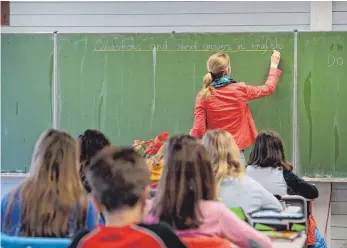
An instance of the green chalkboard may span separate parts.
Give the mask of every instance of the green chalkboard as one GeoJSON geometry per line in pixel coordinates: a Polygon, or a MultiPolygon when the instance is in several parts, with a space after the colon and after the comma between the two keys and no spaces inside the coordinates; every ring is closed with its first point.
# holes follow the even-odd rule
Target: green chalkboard
{"type": "Polygon", "coordinates": [[[53,35],[49,34],[1,34],[1,141],[1,172],[26,172],[30,166],[32,152],[35,143],[42,131],[51,126],[51,87],[53,67],[53,35]]]}
{"type": "Polygon", "coordinates": [[[101,34],[58,34],[59,56],[59,73],[61,108],[60,113],[60,126],[75,135],[87,128],[96,128],[105,132],[116,144],[129,145],[136,139],[147,139],[165,130],[173,133],[188,133],[193,123],[193,111],[196,94],[202,87],[202,78],[206,73],[206,61],[210,55],[219,50],[227,50],[232,60],[232,75],[238,81],[244,81],[249,84],[260,85],[264,83],[268,73],[270,58],[273,49],[281,50],[282,54],[281,67],[283,71],[277,90],[272,96],[254,101],[250,104],[258,129],[272,129],[278,131],[283,138],[290,158],[292,154],[292,139],[293,57],[293,33],[247,33],[243,34],[129,34],[125,35],[101,34]]]}
{"type": "Polygon", "coordinates": [[[347,113],[346,109],[347,99],[347,69],[346,65],[347,59],[347,32],[335,32],[317,33],[314,32],[310,33],[299,33],[298,56],[298,135],[300,166],[302,174],[311,177],[330,177],[347,178],[347,138],[347,113]]]}

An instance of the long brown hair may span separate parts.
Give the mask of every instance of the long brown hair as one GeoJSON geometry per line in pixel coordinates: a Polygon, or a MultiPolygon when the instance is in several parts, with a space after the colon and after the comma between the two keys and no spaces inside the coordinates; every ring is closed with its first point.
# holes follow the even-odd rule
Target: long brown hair
{"type": "Polygon", "coordinates": [[[34,237],[69,237],[75,232],[84,227],[88,200],[79,177],[79,162],[76,141],[67,133],[53,129],[49,129],[41,135],[35,146],[29,176],[24,182],[15,189],[10,199],[9,204],[5,218],[5,231],[11,229],[11,222],[10,215],[16,200],[16,195],[20,194],[20,224],[19,231],[21,236],[34,237]],[[73,219],[70,217],[75,214],[73,219]]]}
{"type": "Polygon", "coordinates": [[[212,91],[212,87],[211,84],[213,80],[214,77],[221,77],[221,76],[230,74],[230,59],[227,53],[223,52],[219,52],[210,56],[207,62],[207,69],[208,73],[204,76],[203,81],[203,89],[200,91],[201,97],[204,100],[208,98],[212,91]]]}
{"type": "Polygon", "coordinates": [[[215,200],[215,185],[212,167],[208,154],[203,145],[198,142],[193,136],[186,135],[176,136],[170,138],[167,145],[167,149],[164,156],[164,167],[157,194],[154,200],[153,209],[151,210],[152,214],[158,216],[160,221],[166,222],[174,228],[180,230],[195,228],[199,227],[203,219],[199,206],[200,200],[215,200]]]}
{"type": "Polygon", "coordinates": [[[282,141],[280,137],[276,132],[269,130],[260,133],[257,137],[254,145],[251,151],[249,158],[248,165],[255,165],[261,167],[267,167],[280,168],[286,170],[293,171],[293,166],[286,158],[282,141]]]}
{"type": "Polygon", "coordinates": [[[240,163],[240,151],[232,135],[228,132],[224,130],[211,130],[206,132],[202,139],[202,142],[205,147],[210,155],[214,172],[216,180],[218,186],[224,178],[231,177],[238,177],[243,175],[244,171],[244,167],[240,163]]]}

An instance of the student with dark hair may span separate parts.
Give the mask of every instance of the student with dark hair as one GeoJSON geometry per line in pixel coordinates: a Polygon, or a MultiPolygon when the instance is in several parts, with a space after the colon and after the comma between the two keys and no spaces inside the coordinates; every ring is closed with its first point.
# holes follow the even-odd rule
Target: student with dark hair
{"type": "Polygon", "coordinates": [[[292,172],[293,166],[286,158],[283,144],[280,137],[276,132],[270,130],[261,132],[257,137],[249,158],[248,165],[246,168],[246,173],[261,184],[270,192],[275,195],[283,196],[288,194],[293,195],[300,195],[308,199],[314,199],[318,197],[318,191],[316,187],[300,178],[292,172]]]}
{"type": "Polygon", "coordinates": [[[96,130],[90,130],[88,129],[82,134],[78,137],[78,141],[80,148],[80,176],[85,189],[89,194],[91,190],[85,177],[85,171],[87,167],[88,167],[93,156],[105,147],[110,145],[111,143],[107,137],[101,132],[96,130]]]}
{"type": "MultiPolygon", "coordinates": [[[[275,131],[268,130],[260,133],[257,137],[249,158],[248,165],[246,169],[247,174],[260,183],[265,188],[273,194],[277,196],[292,195],[299,195],[311,200],[317,198],[319,194],[317,188],[299,177],[292,172],[293,166],[286,158],[282,141],[279,135],[275,131]]],[[[316,226],[314,218],[309,211],[308,244],[310,245],[313,243],[320,244],[320,247],[326,247],[324,239],[316,226]]]]}
{"type": "Polygon", "coordinates": [[[113,247],[124,248],[128,247],[137,248],[144,247],[159,248],[163,247],[182,248],[186,247],[175,234],[170,227],[164,224],[158,224],[150,225],[140,224],[143,218],[143,214],[147,197],[149,190],[149,171],[142,157],[131,148],[117,148],[112,146],[104,149],[93,159],[90,165],[87,169],[87,179],[91,188],[91,192],[95,205],[98,209],[105,217],[106,225],[101,225],[94,231],[84,231],[78,234],[73,241],[70,247],[88,248],[101,247],[113,247]]]}
{"type": "Polygon", "coordinates": [[[160,180],[157,194],[153,201],[151,209],[146,219],[147,223],[154,223],[161,221],[168,223],[172,227],[173,227],[181,238],[194,237],[218,237],[226,239],[235,244],[241,247],[272,247],[271,240],[266,236],[254,229],[235,215],[222,203],[216,200],[216,194],[215,182],[211,162],[207,152],[203,145],[199,143],[197,139],[188,135],[174,136],[169,139],[164,157],[164,167],[162,176],[160,180]]]}

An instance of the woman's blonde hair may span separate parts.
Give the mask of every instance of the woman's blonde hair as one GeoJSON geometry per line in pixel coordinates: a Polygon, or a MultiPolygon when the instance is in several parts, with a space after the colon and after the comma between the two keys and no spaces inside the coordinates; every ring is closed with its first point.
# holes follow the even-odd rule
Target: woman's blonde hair
{"type": "Polygon", "coordinates": [[[5,217],[5,231],[12,227],[11,224],[10,214],[16,201],[16,196],[20,194],[20,224],[19,235],[29,237],[68,237],[81,229],[85,228],[85,221],[87,210],[88,200],[79,177],[79,156],[76,141],[67,133],[53,129],[49,129],[42,134],[36,144],[32,158],[30,173],[28,178],[13,191],[5,217]]]}
{"type": "Polygon", "coordinates": [[[207,99],[209,95],[210,95],[212,91],[212,87],[211,84],[214,78],[216,78],[220,77],[224,75],[230,74],[230,59],[227,53],[223,52],[219,52],[210,56],[207,62],[207,69],[208,73],[204,76],[203,81],[203,88],[200,93],[202,99],[207,99]]]}
{"type": "Polygon", "coordinates": [[[212,162],[213,169],[215,176],[217,185],[219,185],[224,178],[231,177],[238,177],[244,175],[244,168],[240,162],[240,151],[233,137],[229,132],[222,130],[210,130],[203,136],[202,141],[203,144],[210,155],[212,162]]]}

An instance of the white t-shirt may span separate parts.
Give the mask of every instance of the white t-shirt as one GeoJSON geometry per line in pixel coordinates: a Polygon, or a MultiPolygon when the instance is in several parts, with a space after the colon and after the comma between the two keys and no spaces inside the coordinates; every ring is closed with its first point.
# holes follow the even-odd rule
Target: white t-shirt
{"type": "Polygon", "coordinates": [[[275,168],[269,167],[264,168],[257,166],[250,165],[246,167],[246,171],[247,175],[248,175],[258,182],[266,189],[270,192],[275,195],[283,196],[288,194],[287,191],[287,184],[285,180],[283,175],[283,171],[279,168],[275,168]]]}
{"type": "Polygon", "coordinates": [[[260,209],[269,209],[277,211],[281,211],[283,210],[282,206],[275,196],[267,190],[259,183],[247,175],[245,175],[239,178],[229,178],[225,179],[221,182],[220,189],[220,197],[222,201],[228,208],[235,207],[241,207],[247,214],[251,213],[260,209]]]}

